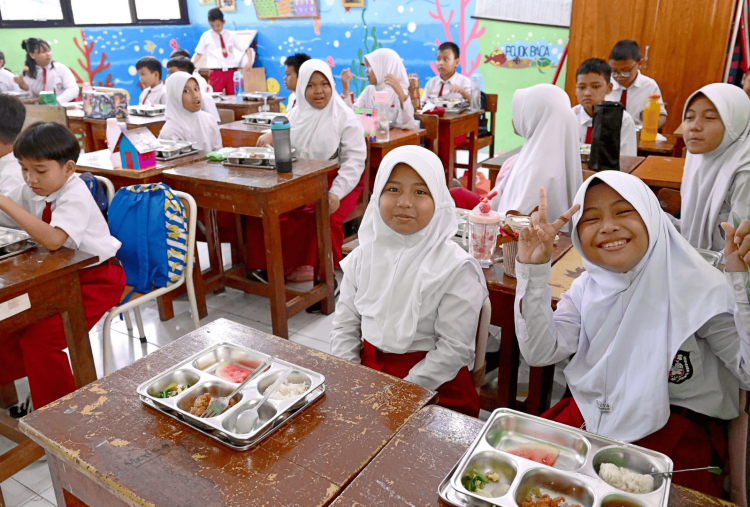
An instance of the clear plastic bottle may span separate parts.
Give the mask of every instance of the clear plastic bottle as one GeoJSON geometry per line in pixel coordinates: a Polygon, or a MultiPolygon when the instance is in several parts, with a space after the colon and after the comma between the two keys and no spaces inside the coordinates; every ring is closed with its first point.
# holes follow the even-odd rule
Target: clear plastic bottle
{"type": "Polygon", "coordinates": [[[471,78],[472,87],[470,97],[470,108],[473,110],[477,110],[481,109],[481,78],[477,75],[473,75],[471,78]]]}
{"type": "Polygon", "coordinates": [[[241,71],[238,70],[234,72],[233,79],[234,85],[235,95],[239,97],[244,91],[243,75],[241,71]]]}
{"type": "Polygon", "coordinates": [[[388,113],[389,107],[389,96],[388,92],[375,92],[375,98],[377,115],[376,130],[376,141],[383,141],[387,142],[389,140],[390,122],[388,113]]]}
{"type": "Polygon", "coordinates": [[[649,97],[649,101],[644,110],[643,115],[643,122],[640,139],[644,141],[655,141],[658,131],[659,118],[660,114],[659,94],[651,94],[649,97]]]}

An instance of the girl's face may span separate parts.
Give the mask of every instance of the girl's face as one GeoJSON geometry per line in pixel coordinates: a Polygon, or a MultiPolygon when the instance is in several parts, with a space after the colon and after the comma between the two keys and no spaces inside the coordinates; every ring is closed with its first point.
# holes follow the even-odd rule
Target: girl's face
{"type": "Polygon", "coordinates": [[[36,64],[42,67],[46,67],[52,60],[52,56],[50,47],[46,44],[42,44],[33,52],[29,54],[36,64]]]}
{"type": "Polygon", "coordinates": [[[379,203],[380,216],[386,224],[397,233],[404,235],[409,235],[419,232],[428,225],[434,213],[435,208],[433,199],[426,183],[412,167],[406,164],[400,163],[395,166],[383,190],[379,203]]]}
{"type": "Polygon", "coordinates": [[[377,78],[374,71],[371,66],[368,65],[370,64],[366,64],[366,75],[368,79],[368,83],[372,85],[377,85],[377,78]]]}
{"type": "Polygon", "coordinates": [[[695,154],[701,154],[708,153],[716,149],[721,143],[725,132],[725,128],[716,107],[706,96],[701,94],[695,97],[688,107],[683,124],[683,133],[686,146],[690,153],[695,154]]]}
{"type": "Polygon", "coordinates": [[[195,79],[191,78],[187,80],[187,81],[183,90],[182,97],[182,104],[185,109],[191,112],[197,112],[201,110],[201,103],[202,97],[199,85],[195,79]]]}
{"type": "Polygon", "coordinates": [[[326,107],[330,101],[332,96],[332,90],[331,85],[327,78],[322,73],[315,71],[309,79],[305,92],[305,97],[308,103],[317,109],[322,109],[326,107]]]}
{"type": "Polygon", "coordinates": [[[634,268],[646,253],[649,243],[648,231],[640,215],[631,204],[607,184],[600,183],[588,188],[584,201],[583,212],[577,226],[577,230],[584,255],[593,263],[607,270],[624,274],[634,268]]]}

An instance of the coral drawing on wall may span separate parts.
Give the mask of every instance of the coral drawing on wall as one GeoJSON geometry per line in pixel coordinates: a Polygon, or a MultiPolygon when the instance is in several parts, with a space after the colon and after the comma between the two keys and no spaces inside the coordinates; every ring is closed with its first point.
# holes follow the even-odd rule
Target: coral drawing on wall
{"type": "MultiPolygon", "coordinates": [[[[80,29],[81,43],[74,37],[74,44],[84,56],[85,62],[80,59],[77,60],[79,65],[87,73],[87,80],[82,79],[71,67],[71,71],[79,84],[86,82],[93,84],[95,83],[94,78],[98,73],[110,67],[110,62],[105,63],[106,57],[106,53],[101,50],[101,57],[99,63],[96,67],[92,67],[91,56],[96,44],[93,39],[89,40],[86,39],[85,31],[80,29]]],[[[98,86],[114,87],[111,74],[107,74],[105,81],[98,80],[98,86]]]]}
{"type": "Polygon", "coordinates": [[[376,34],[376,27],[372,27],[371,31],[368,31],[368,26],[365,20],[365,13],[367,9],[363,7],[362,14],[362,21],[365,33],[363,42],[364,48],[359,48],[357,52],[359,62],[352,60],[352,73],[354,74],[353,85],[357,95],[368,85],[364,63],[364,56],[378,49],[384,47],[378,41],[376,34]],[[371,45],[368,44],[368,40],[371,35],[373,41],[371,45]],[[362,78],[357,80],[357,77],[362,78]]]}
{"type": "MultiPolygon", "coordinates": [[[[466,18],[467,16],[466,9],[472,0],[460,0],[460,6],[459,35],[458,40],[454,40],[450,31],[450,25],[455,11],[451,9],[446,20],[443,14],[442,8],[440,4],[440,0],[435,0],[436,13],[429,11],[430,17],[438,21],[442,24],[446,38],[444,42],[452,42],[456,43],[460,51],[460,56],[459,61],[461,69],[461,74],[469,76],[477,69],[481,59],[481,54],[477,54],[469,65],[467,53],[469,48],[469,44],[474,40],[478,40],[485,32],[485,27],[479,28],[479,19],[475,21],[468,35],[466,35],[466,18]]],[[[439,74],[435,62],[431,62],[430,67],[436,75],[439,74]]],[[[438,47],[441,44],[440,40],[434,41],[438,47]]]]}

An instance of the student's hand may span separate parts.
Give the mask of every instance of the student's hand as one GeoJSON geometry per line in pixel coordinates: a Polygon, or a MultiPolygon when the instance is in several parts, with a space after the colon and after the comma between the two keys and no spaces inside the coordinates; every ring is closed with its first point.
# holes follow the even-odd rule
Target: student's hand
{"type": "Polygon", "coordinates": [[[539,210],[531,215],[531,225],[522,229],[519,235],[518,256],[518,261],[525,264],[545,264],[550,260],[556,235],[578,210],[581,206],[576,204],[551,224],[547,221],[547,200],[545,188],[539,188],[539,210]]]}
{"type": "Polygon", "coordinates": [[[273,146],[273,140],[272,133],[265,133],[259,137],[256,143],[257,148],[258,147],[263,147],[267,145],[269,145],[273,146]]]}
{"type": "Polygon", "coordinates": [[[253,68],[251,63],[248,60],[248,63],[244,66],[243,71],[246,72],[250,72],[252,69],[253,68]]]}
{"type": "Polygon", "coordinates": [[[385,84],[391,87],[398,96],[401,103],[405,101],[407,97],[397,77],[392,74],[387,74],[385,78],[385,84]]]}
{"type": "Polygon", "coordinates": [[[340,205],[340,199],[334,194],[330,192],[328,194],[329,210],[329,214],[333,214],[339,209],[340,205]]]}
{"type": "Polygon", "coordinates": [[[726,242],[724,251],[725,259],[725,272],[742,272],[747,271],[750,260],[750,220],[743,220],[738,227],[736,231],[729,223],[723,222],[721,226],[725,233],[726,242]]]}
{"type": "Polygon", "coordinates": [[[28,91],[29,88],[24,79],[22,75],[18,75],[13,77],[13,79],[15,83],[19,85],[19,87],[25,91],[28,91]]]}
{"type": "Polygon", "coordinates": [[[350,82],[354,79],[352,72],[348,67],[341,71],[340,77],[342,84],[342,95],[347,96],[349,95],[350,82]]]}

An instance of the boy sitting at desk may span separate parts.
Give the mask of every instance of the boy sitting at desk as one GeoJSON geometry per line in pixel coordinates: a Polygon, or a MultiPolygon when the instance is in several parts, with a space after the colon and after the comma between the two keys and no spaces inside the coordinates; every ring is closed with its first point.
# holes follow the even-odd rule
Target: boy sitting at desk
{"type": "Polygon", "coordinates": [[[456,72],[456,69],[459,64],[460,51],[457,45],[452,42],[445,42],[439,46],[436,58],[436,65],[439,75],[431,78],[425,86],[422,101],[423,104],[430,98],[436,97],[450,99],[469,99],[472,86],[471,81],[468,77],[456,72]]]}
{"type": "Polygon", "coordinates": [[[285,67],[284,80],[284,84],[287,90],[291,92],[287,102],[288,106],[286,111],[287,115],[295,107],[297,102],[296,97],[296,89],[300,66],[304,63],[312,58],[309,55],[302,53],[298,53],[286,59],[284,63],[285,67]]]}
{"type": "Polygon", "coordinates": [[[143,90],[139,98],[139,105],[163,105],[167,103],[165,88],[161,81],[162,71],[162,65],[154,56],[145,56],[138,60],[136,64],[136,68],[138,72],[139,80],[143,90]]]}

